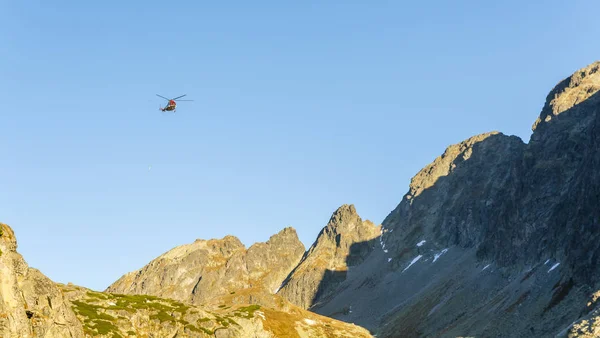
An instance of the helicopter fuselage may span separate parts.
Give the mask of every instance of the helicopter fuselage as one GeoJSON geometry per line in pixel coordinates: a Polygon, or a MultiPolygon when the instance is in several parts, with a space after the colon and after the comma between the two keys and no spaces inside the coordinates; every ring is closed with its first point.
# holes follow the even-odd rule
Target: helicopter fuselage
{"type": "MultiPolygon", "coordinates": [[[[159,110],[163,111],[171,111],[175,112],[177,104],[176,101],[177,100],[185,96],[186,96],[186,94],[179,96],[175,98],[169,99],[166,97],[156,94],[158,96],[168,101],[167,105],[164,108],[159,106],[159,110]]],[[[183,101],[194,101],[192,100],[180,100],[183,101]]]]}
{"type": "Polygon", "coordinates": [[[172,111],[176,109],[176,102],[172,100],[170,100],[167,106],[163,108],[160,109],[163,111],[172,111]]]}

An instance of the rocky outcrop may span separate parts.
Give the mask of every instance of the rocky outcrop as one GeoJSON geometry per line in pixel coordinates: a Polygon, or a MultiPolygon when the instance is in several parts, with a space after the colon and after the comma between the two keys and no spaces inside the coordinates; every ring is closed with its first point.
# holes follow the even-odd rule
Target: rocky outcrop
{"type": "Polygon", "coordinates": [[[374,243],[368,243],[379,235],[380,227],[367,220],[363,221],[356,212],[355,206],[346,204],[337,209],[331,217],[327,225],[322,229],[314,243],[305,254],[300,264],[291,272],[278,293],[293,303],[305,309],[309,308],[330,293],[340,283],[345,280],[349,267],[360,264],[374,247],[374,243]]]}
{"type": "Polygon", "coordinates": [[[84,337],[83,328],[71,308],[70,302],[64,298],[59,288],[49,279],[37,270],[29,267],[21,255],[17,251],[17,242],[13,231],[7,224],[0,224],[0,336],[25,338],[30,337],[84,337]]]}
{"type": "Polygon", "coordinates": [[[296,266],[304,253],[304,245],[300,242],[294,229],[287,227],[278,234],[273,236],[265,243],[255,243],[248,249],[245,260],[249,275],[249,280],[253,281],[257,281],[259,285],[263,286],[268,290],[274,290],[281,285],[282,281],[286,278],[292,268],[296,266]]]}
{"type": "Polygon", "coordinates": [[[597,102],[598,98],[594,94],[600,90],[600,77],[598,73],[600,70],[600,62],[597,61],[577,71],[569,77],[562,81],[552,89],[546,98],[545,104],[539,116],[534,123],[532,127],[533,132],[537,130],[539,126],[546,126],[553,118],[566,111],[570,110],[584,101],[588,101],[586,104],[597,102]],[[592,101],[588,100],[593,97],[592,101]]]}
{"type": "Polygon", "coordinates": [[[449,147],[444,153],[414,177],[404,198],[383,222],[379,245],[327,299],[311,309],[317,312],[374,329],[378,337],[419,336],[507,336],[546,337],[568,332],[567,327],[589,332],[597,329],[584,318],[596,318],[590,313],[595,308],[587,306],[589,295],[598,289],[600,248],[600,210],[597,206],[600,196],[600,63],[596,62],[579,70],[556,86],[550,93],[533,128],[534,132],[528,145],[516,137],[496,132],[481,134],[449,147]]]}
{"type": "Polygon", "coordinates": [[[255,290],[253,299],[245,299],[250,303],[258,301],[280,285],[287,275],[299,262],[304,252],[304,247],[293,228],[289,227],[272,236],[266,243],[256,243],[247,250],[235,236],[227,236],[222,239],[198,240],[193,243],[177,247],[158,257],[140,270],[125,275],[107,288],[106,292],[128,294],[143,294],[169,298],[193,304],[200,304],[245,289],[255,290]]]}

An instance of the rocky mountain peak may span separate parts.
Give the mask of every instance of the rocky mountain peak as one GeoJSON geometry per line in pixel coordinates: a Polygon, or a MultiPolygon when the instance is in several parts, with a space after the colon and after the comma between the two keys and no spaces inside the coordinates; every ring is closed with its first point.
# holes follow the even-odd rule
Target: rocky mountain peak
{"type": "Polygon", "coordinates": [[[267,242],[254,243],[248,250],[236,236],[228,235],[221,239],[197,240],[192,243],[176,247],[158,257],[136,272],[126,274],[106,289],[110,292],[128,294],[144,294],[170,298],[194,304],[198,304],[227,295],[236,290],[252,289],[261,294],[265,291],[270,294],[280,285],[287,275],[299,262],[305,250],[294,229],[287,227],[269,238],[267,242]]]}
{"type": "Polygon", "coordinates": [[[320,237],[324,236],[330,239],[337,235],[342,233],[358,231],[362,224],[362,220],[359,216],[353,204],[344,204],[334,211],[327,224],[322,230],[317,239],[317,243],[320,237]]]}
{"type": "Polygon", "coordinates": [[[237,249],[241,248],[245,248],[244,244],[242,243],[240,239],[235,236],[231,235],[227,235],[220,239],[212,239],[208,240],[209,245],[213,247],[222,247],[234,250],[237,249]]]}
{"type": "Polygon", "coordinates": [[[326,228],[332,231],[337,232],[348,231],[352,231],[354,228],[361,220],[353,204],[344,204],[334,211],[327,224],[326,228]]]}
{"type": "Polygon", "coordinates": [[[293,244],[290,242],[294,242],[293,245],[295,245],[297,241],[299,241],[298,235],[296,231],[293,227],[286,227],[280,231],[276,234],[271,236],[267,241],[266,244],[276,245],[280,245],[293,244]]]}
{"type": "Polygon", "coordinates": [[[260,280],[263,287],[272,292],[279,287],[288,274],[298,263],[305,251],[305,247],[300,241],[295,230],[291,227],[286,227],[278,233],[270,237],[268,241],[264,243],[255,243],[249,248],[245,257],[246,266],[249,274],[250,281],[260,280]]]}
{"type": "Polygon", "coordinates": [[[446,176],[456,168],[459,162],[468,160],[472,156],[474,144],[477,144],[494,135],[503,135],[495,130],[491,132],[483,133],[469,138],[459,143],[447,147],[443,154],[439,156],[431,163],[426,166],[415,175],[411,180],[409,187],[409,192],[404,198],[410,200],[420,195],[425,190],[433,186],[440,177],[446,176]]]}
{"type": "MultiPolygon", "coordinates": [[[[542,123],[546,123],[550,121],[558,115],[587,100],[600,90],[600,60],[578,70],[555,86],[550,92],[547,97],[543,108],[539,116],[532,126],[534,132],[542,123]]],[[[595,101],[599,101],[596,97],[595,101]]]]}
{"type": "Polygon", "coordinates": [[[331,251],[333,253],[334,261],[333,265],[338,266],[345,266],[349,263],[354,264],[349,258],[355,252],[351,252],[351,246],[369,241],[379,235],[380,227],[375,226],[371,221],[367,220],[363,221],[357,212],[354,204],[344,204],[334,211],[327,224],[321,231],[313,245],[308,249],[307,256],[320,252],[327,252],[331,251]]]}
{"type": "Polygon", "coordinates": [[[334,211],[330,219],[329,223],[333,222],[335,220],[340,220],[344,218],[345,217],[356,217],[359,215],[358,214],[354,205],[355,204],[343,204],[334,211]]]}
{"type": "Polygon", "coordinates": [[[345,279],[349,267],[361,263],[374,247],[373,241],[379,235],[381,228],[370,221],[363,221],[352,204],[344,204],[334,211],[327,224],[321,231],[316,240],[304,256],[302,261],[287,278],[282,287],[279,294],[296,304],[304,308],[308,308],[325,296],[338,284],[345,279]]]}

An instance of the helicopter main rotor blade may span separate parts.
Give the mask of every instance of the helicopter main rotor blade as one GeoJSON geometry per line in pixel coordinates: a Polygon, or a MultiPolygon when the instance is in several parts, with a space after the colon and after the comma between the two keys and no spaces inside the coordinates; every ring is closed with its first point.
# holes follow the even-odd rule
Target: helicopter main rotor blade
{"type": "Polygon", "coordinates": [[[187,95],[188,94],[183,94],[185,95],[182,95],[178,97],[172,99],[172,100],[176,100],[187,95]]]}
{"type": "Polygon", "coordinates": [[[158,96],[167,100],[169,100],[169,99],[163,96],[156,94],[158,96]]]}

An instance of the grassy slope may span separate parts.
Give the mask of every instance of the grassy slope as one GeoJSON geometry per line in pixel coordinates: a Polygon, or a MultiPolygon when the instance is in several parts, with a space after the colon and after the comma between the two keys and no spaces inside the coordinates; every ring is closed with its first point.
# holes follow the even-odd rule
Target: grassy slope
{"type": "Polygon", "coordinates": [[[260,326],[275,337],[371,337],[366,330],[357,326],[341,322],[303,310],[281,299],[276,308],[247,304],[232,304],[223,299],[213,306],[209,305],[201,307],[187,305],[177,301],[144,295],[123,295],[97,292],[71,285],[59,285],[67,298],[71,301],[75,313],[84,326],[86,334],[93,337],[112,337],[117,338],[134,337],[147,337],[151,333],[172,334],[176,332],[178,337],[212,337],[216,329],[231,329],[240,333],[250,330],[260,330],[260,326]]]}

